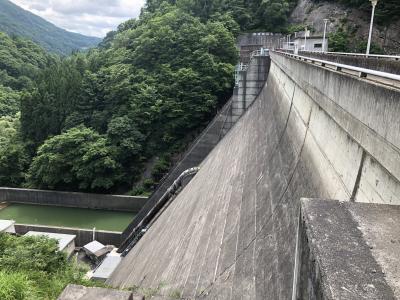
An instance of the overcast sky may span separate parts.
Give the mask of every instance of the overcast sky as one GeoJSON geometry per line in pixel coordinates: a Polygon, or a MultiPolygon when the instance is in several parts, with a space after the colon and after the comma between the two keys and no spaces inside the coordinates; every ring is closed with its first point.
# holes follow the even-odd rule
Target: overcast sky
{"type": "Polygon", "coordinates": [[[103,37],[111,30],[115,29],[119,24],[128,19],[133,18],[138,16],[145,0],[10,0],[25,9],[45,19],[58,26],[67,30],[92,36],[103,37]]]}

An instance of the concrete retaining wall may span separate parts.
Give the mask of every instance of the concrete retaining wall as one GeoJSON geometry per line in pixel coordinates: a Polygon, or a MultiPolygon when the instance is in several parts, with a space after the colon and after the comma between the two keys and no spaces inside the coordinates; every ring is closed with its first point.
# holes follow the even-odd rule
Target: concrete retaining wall
{"type": "Polygon", "coordinates": [[[83,193],[65,192],[41,190],[23,189],[8,188],[0,187],[0,202],[18,203],[35,204],[56,206],[69,207],[112,210],[119,211],[128,211],[137,212],[145,205],[147,198],[143,197],[116,195],[96,194],[83,193]]]}
{"type": "MultiPolygon", "coordinates": [[[[23,235],[29,231],[47,232],[56,233],[67,234],[71,234],[76,235],[75,243],[77,247],[81,247],[90,242],[93,241],[93,231],[91,230],[80,229],[64,227],[56,227],[36,225],[24,224],[16,224],[15,227],[17,234],[23,235]]],[[[121,232],[103,231],[95,231],[95,239],[103,244],[108,245],[113,245],[119,248],[121,241],[121,232]]]]}

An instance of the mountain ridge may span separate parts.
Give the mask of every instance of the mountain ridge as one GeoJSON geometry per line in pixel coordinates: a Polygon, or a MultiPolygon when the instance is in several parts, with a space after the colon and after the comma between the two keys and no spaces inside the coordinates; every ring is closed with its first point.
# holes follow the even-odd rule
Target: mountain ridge
{"type": "Polygon", "coordinates": [[[7,0],[0,0],[0,30],[10,35],[15,35],[30,39],[34,42],[40,45],[48,51],[64,55],[69,55],[72,51],[85,49],[96,46],[101,40],[100,38],[86,36],[78,33],[74,33],[58,27],[53,24],[7,0]]]}

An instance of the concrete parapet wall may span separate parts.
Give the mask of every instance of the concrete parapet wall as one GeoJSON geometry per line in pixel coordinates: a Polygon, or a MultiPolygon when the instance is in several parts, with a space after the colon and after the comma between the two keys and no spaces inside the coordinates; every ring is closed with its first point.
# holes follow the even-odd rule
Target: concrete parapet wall
{"type": "MultiPolygon", "coordinates": [[[[294,106],[303,116],[303,120],[308,120],[308,135],[312,138],[312,142],[306,144],[317,166],[321,165],[321,161],[327,161],[339,183],[345,190],[347,195],[356,201],[392,204],[400,204],[400,124],[397,119],[400,114],[400,91],[395,89],[354,76],[344,74],[295,60],[272,52],[274,62],[273,73],[281,77],[285,83],[285,90],[289,93],[293,92],[294,106]]],[[[326,186],[332,185],[331,178],[326,178],[326,186]]]]}
{"type": "Polygon", "coordinates": [[[34,204],[55,206],[84,208],[109,210],[138,212],[145,204],[148,199],[145,197],[129,196],[117,195],[95,194],[84,193],[66,192],[42,190],[8,188],[0,187],[0,202],[34,204]]]}
{"type": "MultiPolygon", "coordinates": [[[[24,224],[15,224],[16,234],[23,235],[29,231],[46,232],[76,235],[75,244],[77,247],[81,247],[93,241],[93,230],[89,230],[74,228],[63,227],[49,226],[36,225],[24,224]]],[[[105,231],[101,231],[95,230],[95,239],[101,243],[107,245],[113,245],[119,248],[121,241],[121,232],[105,231]]]]}

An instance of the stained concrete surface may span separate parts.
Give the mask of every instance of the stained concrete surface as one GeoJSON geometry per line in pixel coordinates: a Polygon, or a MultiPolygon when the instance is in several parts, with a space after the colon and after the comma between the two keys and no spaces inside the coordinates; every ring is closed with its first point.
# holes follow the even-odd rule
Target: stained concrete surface
{"type": "Polygon", "coordinates": [[[127,291],[123,291],[101,288],[94,288],[77,285],[69,284],[63,292],[59,297],[58,300],[111,300],[109,299],[118,300],[140,300],[145,299],[141,296],[133,296],[131,292],[127,291]]]}
{"type": "Polygon", "coordinates": [[[368,82],[361,78],[337,72],[271,53],[271,68],[267,82],[259,96],[245,114],[203,162],[200,171],[171,204],[124,259],[108,282],[117,287],[126,288],[138,285],[146,288],[162,286],[161,293],[167,295],[173,291],[179,291],[185,299],[291,299],[295,286],[294,277],[299,208],[301,197],[346,200],[392,204],[400,204],[399,188],[400,168],[399,91],[368,82]]]}
{"type": "Polygon", "coordinates": [[[134,235],[140,228],[141,221],[155,205],[177,178],[186,170],[197,166],[204,161],[207,156],[232,127],[237,122],[259,94],[266,81],[270,64],[270,58],[266,55],[254,56],[246,70],[240,72],[239,77],[238,84],[235,88],[231,98],[203,131],[200,135],[190,146],[181,159],[172,169],[163,180],[140,211],[125,230],[122,235],[123,242],[119,252],[123,252],[133,239],[134,235]]]}
{"type": "Polygon", "coordinates": [[[399,253],[400,230],[392,226],[400,223],[400,206],[344,202],[316,199],[302,199],[300,232],[301,244],[298,251],[301,255],[298,272],[299,280],[297,299],[390,299],[400,298],[400,293],[398,277],[400,273],[400,260],[396,257],[399,253]]]}

